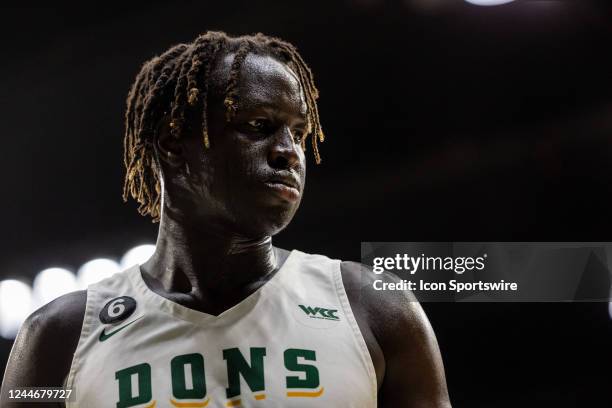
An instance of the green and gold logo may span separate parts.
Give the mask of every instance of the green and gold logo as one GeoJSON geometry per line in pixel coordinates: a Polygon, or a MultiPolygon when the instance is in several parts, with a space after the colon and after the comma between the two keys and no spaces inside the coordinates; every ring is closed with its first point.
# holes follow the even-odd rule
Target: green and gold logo
{"type": "Polygon", "coordinates": [[[335,314],[339,311],[336,309],[330,309],[319,307],[313,307],[299,304],[301,305],[298,305],[307,316],[311,318],[320,319],[333,320],[338,321],[341,319],[335,314]]]}

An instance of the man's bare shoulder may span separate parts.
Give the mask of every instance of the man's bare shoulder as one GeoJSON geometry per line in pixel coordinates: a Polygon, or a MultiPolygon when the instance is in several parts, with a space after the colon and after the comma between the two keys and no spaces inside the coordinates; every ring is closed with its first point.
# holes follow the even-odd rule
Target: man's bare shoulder
{"type": "Polygon", "coordinates": [[[87,290],[82,290],[69,293],[59,297],[36,310],[24,321],[14,345],[13,350],[20,349],[26,352],[38,346],[39,342],[45,342],[61,349],[68,348],[74,343],[74,349],[79,338],[81,329],[83,323],[87,299],[87,290]]]}
{"type": "Polygon", "coordinates": [[[3,389],[8,388],[30,386],[61,386],[69,371],[73,356],[77,346],[85,313],[87,297],[87,291],[76,291],[62,296],[38,309],[29,316],[22,325],[14,344],[6,368],[2,385],[3,389]]]}
{"type": "Polygon", "coordinates": [[[78,328],[79,333],[83,322],[86,307],[87,297],[87,290],[81,290],[68,293],[50,302],[38,309],[29,316],[24,325],[27,329],[40,328],[47,330],[69,330],[73,328],[78,328]]]}
{"type": "Polygon", "coordinates": [[[85,309],[87,302],[87,290],[74,291],[59,297],[36,310],[26,319],[22,326],[16,341],[25,340],[29,342],[38,341],[38,337],[41,335],[45,337],[44,341],[51,341],[50,335],[56,334],[64,340],[60,344],[71,343],[66,341],[80,335],[82,325],[85,314],[85,309]]]}
{"type": "Polygon", "coordinates": [[[358,303],[365,316],[368,325],[385,355],[390,355],[392,351],[403,349],[416,343],[436,338],[428,320],[420,304],[412,292],[405,290],[376,290],[373,283],[379,279],[383,283],[400,283],[401,279],[395,274],[388,272],[377,274],[373,272],[370,266],[354,262],[342,262],[342,275],[346,290],[353,303],[358,303]]]}
{"type": "Polygon", "coordinates": [[[391,273],[375,274],[369,266],[353,262],[341,262],[341,268],[343,280],[353,310],[362,315],[362,323],[359,328],[371,331],[381,351],[383,358],[382,364],[374,364],[384,368],[383,381],[379,385],[379,394],[378,399],[380,407],[392,406],[449,408],[450,405],[442,361],[434,332],[420,304],[410,291],[398,290],[376,290],[373,285],[376,280],[380,280],[384,283],[401,283],[400,278],[391,273]]]}
{"type": "Polygon", "coordinates": [[[389,291],[376,290],[373,283],[379,279],[383,283],[400,283],[401,279],[398,276],[386,271],[380,274],[374,273],[371,267],[357,262],[345,261],[341,263],[342,277],[347,292],[358,292],[361,304],[373,312],[378,311],[384,312],[384,316],[395,317],[399,314],[405,315],[414,311],[420,309],[418,301],[410,291],[395,290],[389,291]]]}

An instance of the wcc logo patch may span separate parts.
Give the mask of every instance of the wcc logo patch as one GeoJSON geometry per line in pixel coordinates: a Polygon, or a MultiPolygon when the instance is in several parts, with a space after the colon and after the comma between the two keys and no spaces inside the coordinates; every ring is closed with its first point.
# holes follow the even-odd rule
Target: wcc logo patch
{"type": "Polygon", "coordinates": [[[336,309],[331,309],[319,307],[314,307],[300,304],[298,305],[303,312],[309,317],[315,319],[321,319],[338,321],[341,319],[337,316],[338,310],[336,309]]]}

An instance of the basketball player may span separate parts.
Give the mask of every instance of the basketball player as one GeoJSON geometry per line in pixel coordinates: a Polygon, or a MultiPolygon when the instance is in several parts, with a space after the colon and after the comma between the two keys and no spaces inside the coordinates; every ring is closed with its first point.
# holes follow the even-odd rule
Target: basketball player
{"type": "MultiPolygon", "coordinates": [[[[124,200],[131,196],[140,204],[139,212],[160,222],[156,251],[148,261],[80,291],[63,296],[33,313],[23,325],[13,348],[3,382],[3,391],[22,386],[64,386],[74,389],[76,399],[67,407],[366,407],[445,408],[450,407],[439,350],[431,328],[419,304],[403,292],[377,292],[370,288],[374,275],[359,264],[273,247],[271,237],[285,228],[295,214],[304,192],[306,146],[310,143],[317,163],[320,159],[317,142],[324,141],[315,100],[319,97],[310,70],[291,44],[260,34],[232,39],[222,32],[208,32],[189,44],[180,44],[144,64],[127,98],[124,200]]],[[[2,401],[7,408],[28,405],[2,401]]],[[[388,282],[398,281],[393,275],[382,276],[388,282]]]]}

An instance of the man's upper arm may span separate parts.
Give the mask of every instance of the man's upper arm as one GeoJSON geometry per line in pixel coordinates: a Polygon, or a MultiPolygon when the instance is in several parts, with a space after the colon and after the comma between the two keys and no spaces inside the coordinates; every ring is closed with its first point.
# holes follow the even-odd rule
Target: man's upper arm
{"type": "MultiPolygon", "coordinates": [[[[2,384],[2,396],[11,388],[20,387],[42,387],[49,386],[58,387],[63,386],[64,379],[68,374],[74,353],[77,346],[84,317],[86,302],[86,291],[76,291],[63,296],[42,307],[30,315],[23,324],[12,348],[6,368],[2,384]]],[[[26,407],[24,404],[11,404],[2,400],[1,407],[26,407]]],[[[41,404],[37,403],[36,406],[42,408],[46,406],[58,406],[58,404],[41,404]]]]}
{"type": "Polygon", "coordinates": [[[359,269],[363,284],[361,294],[362,301],[369,312],[368,323],[384,355],[385,369],[383,381],[379,390],[378,401],[380,407],[431,408],[450,408],[450,404],[441,355],[434,332],[422,308],[411,292],[394,290],[380,291],[372,289],[373,280],[380,279],[384,282],[400,282],[399,277],[386,273],[379,275],[363,271],[363,265],[353,263],[353,268],[359,269]]]}

